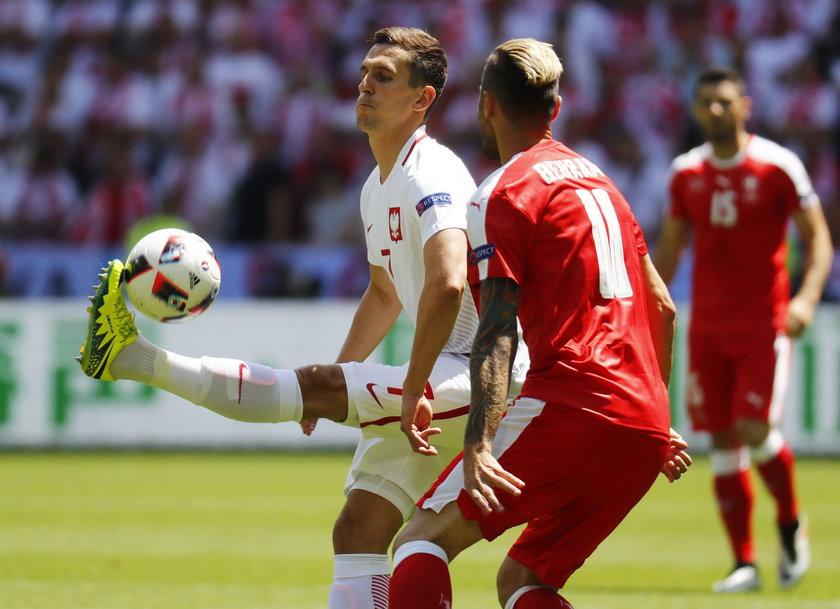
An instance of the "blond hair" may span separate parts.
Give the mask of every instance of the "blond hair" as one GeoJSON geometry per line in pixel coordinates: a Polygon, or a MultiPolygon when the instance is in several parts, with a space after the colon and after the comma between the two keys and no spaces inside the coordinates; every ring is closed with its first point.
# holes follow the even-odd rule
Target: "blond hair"
{"type": "Polygon", "coordinates": [[[525,83],[529,86],[539,87],[558,81],[563,72],[563,67],[551,44],[530,38],[511,39],[498,46],[495,51],[508,56],[513,64],[520,72],[525,83]]]}
{"type": "Polygon", "coordinates": [[[563,67],[551,44],[529,38],[521,38],[508,41],[496,47],[487,59],[482,76],[481,89],[492,93],[498,98],[504,112],[512,117],[521,116],[522,118],[535,115],[550,121],[559,89],[559,79],[563,72],[563,67]]]}

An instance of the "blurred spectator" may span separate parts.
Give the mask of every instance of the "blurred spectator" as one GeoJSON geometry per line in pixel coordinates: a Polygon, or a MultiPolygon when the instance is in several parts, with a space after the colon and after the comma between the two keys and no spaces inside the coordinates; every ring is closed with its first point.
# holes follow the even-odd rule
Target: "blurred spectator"
{"type": "Polygon", "coordinates": [[[1,234],[4,240],[62,241],[66,239],[67,222],[77,203],[77,188],[69,172],[62,166],[60,136],[54,133],[42,132],[33,137],[25,168],[19,172],[9,171],[2,180],[4,205],[1,234]]]}
{"type": "Polygon", "coordinates": [[[302,212],[292,190],[287,168],[277,159],[276,139],[269,134],[253,134],[252,139],[252,156],[250,164],[236,184],[231,199],[231,216],[227,238],[238,243],[275,242],[302,239],[304,235],[302,212]]]}
{"type": "Polygon", "coordinates": [[[106,244],[112,246],[120,246],[124,242],[126,234],[133,224],[154,211],[151,196],[149,180],[133,167],[129,142],[125,137],[111,135],[107,141],[103,150],[106,170],[104,176],[94,184],[84,203],[82,208],[73,220],[70,235],[72,242],[87,244],[106,244]]]}
{"type": "Polygon", "coordinates": [[[158,172],[156,190],[164,212],[182,218],[197,232],[210,241],[223,235],[228,203],[234,185],[246,168],[250,154],[249,149],[232,141],[228,138],[215,137],[199,123],[184,123],[182,128],[176,131],[175,146],[169,151],[158,172]]]}
{"type": "Polygon", "coordinates": [[[113,48],[103,59],[100,65],[100,71],[94,98],[87,118],[89,132],[96,137],[103,131],[107,133],[116,130],[124,131],[133,136],[141,135],[149,130],[152,124],[154,107],[151,83],[142,77],[139,71],[131,69],[130,58],[113,48]]]}
{"type": "Polygon", "coordinates": [[[159,125],[167,132],[184,127],[201,129],[207,136],[218,131],[220,110],[217,98],[205,75],[205,54],[199,49],[194,49],[183,61],[167,67],[161,79],[162,112],[158,117],[159,125]]]}
{"type": "Polygon", "coordinates": [[[359,198],[345,188],[340,172],[334,168],[328,168],[320,178],[317,189],[305,210],[309,239],[314,245],[345,244],[363,245],[362,227],[358,219],[359,198]]]}

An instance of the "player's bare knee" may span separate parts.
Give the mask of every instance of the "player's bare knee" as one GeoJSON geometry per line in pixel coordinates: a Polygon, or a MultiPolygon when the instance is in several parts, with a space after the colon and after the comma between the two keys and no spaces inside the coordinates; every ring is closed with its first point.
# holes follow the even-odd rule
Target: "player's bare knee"
{"type": "MultiPolygon", "coordinates": [[[[506,555],[497,573],[496,582],[498,598],[500,605],[504,607],[511,596],[518,590],[527,586],[545,586],[535,573],[517,561],[506,555]]],[[[549,588],[555,591],[557,588],[549,588]]]]}
{"type": "Polygon", "coordinates": [[[336,554],[371,553],[386,554],[395,531],[387,531],[383,528],[378,526],[357,509],[347,509],[346,505],[335,522],[333,529],[333,548],[336,554]]]}
{"type": "Polygon", "coordinates": [[[712,448],[715,450],[728,450],[735,449],[741,446],[741,441],[735,429],[731,430],[719,431],[711,433],[711,438],[712,448]]]}
{"type": "Polygon", "coordinates": [[[418,511],[408,522],[402,530],[398,534],[395,539],[394,544],[395,549],[408,542],[413,541],[425,540],[434,542],[434,540],[430,539],[422,524],[422,516],[417,516],[423,512],[418,511]]]}
{"type": "Polygon", "coordinates": [[[333,532],[333,544],[336,554],[357,553],[386,553],[394,537],[403,523],[403,517],[399,509],[385,499],[364,491],[352,490],[334,525],[333,532]]]}
{"type": "Polygon", "coordinates": [[[418,509],[397,537],[394,545],[395,549],[404,544],[413,541],[428,541],[442,548],[451,561],[461,552],[482,538],[481,530],[476,522],[467,520],[462,516],[458,504],[454,502],[447,505],[439,512],[429,509],[418,509]]]}
{"type": "Polygon", "coordinates": [[[766,440],[771,428],[768,422],[752,420],[743,419],[736,421],[735,428],[739,438],[744,445],[752,447],[760,446],[766,440]]]}
{"type": "Polygon", "coordinates": [[[415,541],[428,541],[440,545],[444,538],[442,532],[446,530],[446,526],[441,526],[445,517],[436,512],[426,509],[418,509],[412,516],[396,537],[394,545],[395,549],[408,542],[415,541]]]}
{"type": "Polygon", "coordinates": [[[303,402],[303,418],[326,418],[340,422],[347,418],[348,409],[347,388],[343,372],[339,365],[312,365],[296,369],[297,378],[300,385],[303,402]]]}
{"type": "Polygon", "coordinates": [[[350,504],[345,505],[334,523],[333,532],[333,543],[335,547],[345,546],[360,533],[360,530],[364,521],[358,510],[355,510],[350,504]]]}

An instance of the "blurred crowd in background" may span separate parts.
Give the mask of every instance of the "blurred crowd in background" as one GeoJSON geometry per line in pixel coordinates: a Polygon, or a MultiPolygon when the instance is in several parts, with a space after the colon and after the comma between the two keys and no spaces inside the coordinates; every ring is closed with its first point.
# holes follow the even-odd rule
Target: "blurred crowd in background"
{"type": "MultiPolygon", "coordinates": [[[[431,0],[416,3],[383,0],[1,0],[0,5],[0,251],[31,243],[122,246],[128,230],[139,220],[160,213],[177,217],[214,244],[298,244],[309,247],[343,247],[363,254],[363,235],[358,215],[358,191],[374,164],[363,134],[356,130],[354,107],[361,63],[374,30],[387,25],[417,25],[441,39],[451,67],[443,96],[430,117],[430,133],[462,156],[479,183],[495,166],[480,156],[475,115],[481,66],[492,47],[507,38],[529,36],[553,43],[566,69],[560,88],[565,102],[554,134],[601,167],[628,197],[650,244],[655,244],[665,201],[671,158],[700,141],[689,112],[696,75],[707,66],[732,66],[743,72],[755,105],[750,129],[793,149],[802,158],[820,195],[836,241],[840,241],[840,4],[835,0],[431,0]]],[[[840,278],[831,292],[840,296],[840,278]]]]}

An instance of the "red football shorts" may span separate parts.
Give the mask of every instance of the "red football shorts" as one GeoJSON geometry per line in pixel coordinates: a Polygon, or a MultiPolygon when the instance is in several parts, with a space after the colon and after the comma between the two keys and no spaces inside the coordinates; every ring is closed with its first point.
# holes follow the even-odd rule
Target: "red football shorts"
{"type": "Polygon", "coordinates": [[[651,434],[619,426],[582,411],[530,398],[519,398],[509,409],[501,424],[492,451],[503,468],[527,483],[519,498],[496,491],[506,510],[484,516],[463,489],[463,470],[459,456],[417,505],[438,511],[455,499],[464,517],[478,523],[485,538],[492,540],[508,529],[527,522],[526,527],[510,549],[509,556],[535,572],[544,584],[560,588],[614,529],[650,488],[664,462],[668,447],[667,434],[651,434]]]}
{"type": "Polygon", "coordinates": [[[692,332],[689,338],[689,366],[686,391],[686,401],[693,428],[698,431],[716,432],[731,429],[736,419],[748,419],[778,423],[781,417],[789,383],[791,367],[792,339],[782,334],[769,334],[742,340],[692,332]]]}

